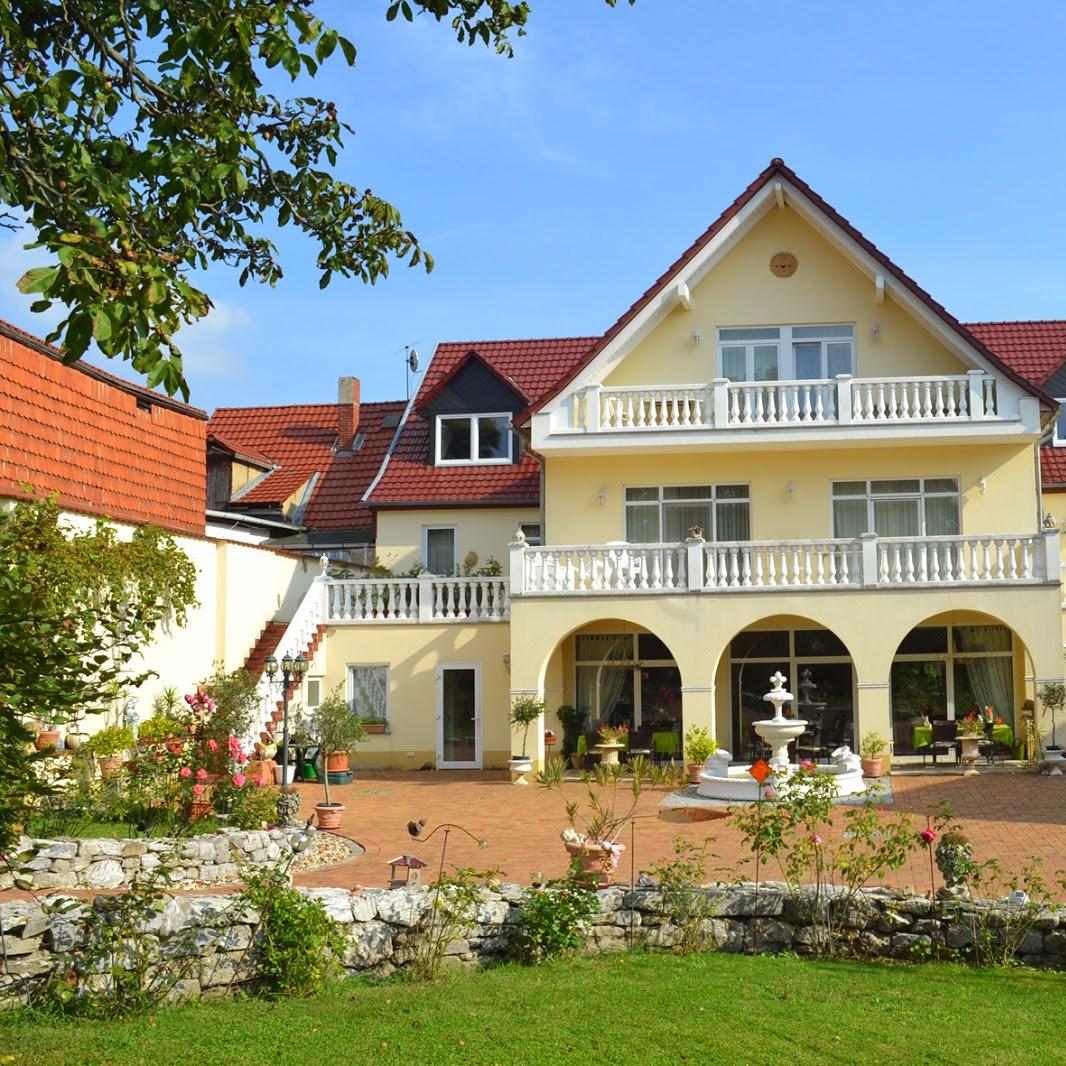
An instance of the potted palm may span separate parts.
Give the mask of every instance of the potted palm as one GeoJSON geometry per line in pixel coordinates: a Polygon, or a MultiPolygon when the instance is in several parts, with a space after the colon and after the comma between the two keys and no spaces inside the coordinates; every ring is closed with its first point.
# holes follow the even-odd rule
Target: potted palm
{"type": "Polygon", "coordinates": [[[717,739],[711,736],[709,730],[704,727],[693,726],[686,732],[684,748],[690,784],[698,784],[707,759],[718,751],[719,745],[717,739]]]}
{"type": "Polygon", "coordinates": [[[528,736],[530,725],[538,720],[544,712],[544,701],[534,696],[526,695],[512,698],[510,721],[513,727],[521,727],[522,731],[521,755],[512,755],[509,761],[513,784],[524,785],[529,784],[524,775],[532,771],[532,762],[527,753],[528,736]]]}
{"type": "Polygon", "coordinates": [[[321,777],[324,790],[324,802],[315,806],[319,829],[326,830],[339,828],[345,808],[343,804],[333,802],[330,789],[331,756],[333,764],[347,768],[350,749],[365,737],[362,724],[349,705],[339,686],[324,698],[311,714],[308,725],[309,734],[318,746],[323,765],[323,771],[321,777]]]}
{"type": "Polygon", "coordinates": [[[860,759],[863,776],[869,778],[880,778],[884,771],[884,757],[887,752],[887,742],[879,733],[871,731],[862,737],[860,745],[860,759]]]}
{"type": "Polygon", "coordinates": [[[107,778],[113,776],[123,764],[123,754],[133,747],[135,742],[132,726],[111,726],[103,729],[92,736],[85,745],[85,751],[97,759],[101,777],[107,778]]]}

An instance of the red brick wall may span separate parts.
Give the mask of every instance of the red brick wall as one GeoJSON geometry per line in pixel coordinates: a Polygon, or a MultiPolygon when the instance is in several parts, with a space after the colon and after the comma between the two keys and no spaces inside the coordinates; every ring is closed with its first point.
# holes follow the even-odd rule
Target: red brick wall
{"type": "Polygon", "coordinates": [[[206,423],[195,409],[176,410],[153,403],[150,410],[138,409],[138,396],[63,363],[0,333],[0,496],[26,496],[26,482],[39,494],[58,493],[61,507],[137,524],[155,524],[174,531],[204,534],[206,482],[206,423]]]}

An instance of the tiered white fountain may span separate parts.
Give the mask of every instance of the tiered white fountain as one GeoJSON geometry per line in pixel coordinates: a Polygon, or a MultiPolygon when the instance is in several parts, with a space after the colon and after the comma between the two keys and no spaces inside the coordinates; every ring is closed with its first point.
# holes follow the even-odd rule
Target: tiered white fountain
{"type": "MultiPolygon", "coordinates": [[[[785,718],[782,709],[793,701],[793,695],[784,689],[786,678],[778,671],[770,678],[772,689],[763,698],[774,706],[774,717],[752,723],[755,732],[771,746],[772,754],[769,764],[774,773],[774,783],[779,784],[798,769],[798,765],[788,763],[788,745],[805,731],[807,724],[805,720],[785,718]]],[[[730,765],[732,755],[721,749],[708,758],[697,789],[698,796],[734,801],[756,801],[766,789],[748,771],[745,765],[730,765]]],[[[816,766],[817,772],[832,775],[837,782],[837,796],[853,795],[865,791],[859,758],[845,746],[833,752],[831,766],[816,766]]]]}

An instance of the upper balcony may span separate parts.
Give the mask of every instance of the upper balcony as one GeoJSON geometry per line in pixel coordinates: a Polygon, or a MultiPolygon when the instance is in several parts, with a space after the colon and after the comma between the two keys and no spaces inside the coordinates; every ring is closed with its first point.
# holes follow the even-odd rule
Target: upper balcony
{"type": "Polygon", "coordinates": [[[534,416],[533,445],[538,451],[640,447],[736,442],[853,440],[898,442],[903,435],[946,437],[957,443],[979,439],[1028,437],[1040,431],[1038,400],[1015,393],[1002,394],[996,379],[980,369],[961,374],[862,378],[843,373],[834,378],[753,382],[715,378],[711,383],[652,386],[587,385],[573,391],[557,409],[534,416]]]}

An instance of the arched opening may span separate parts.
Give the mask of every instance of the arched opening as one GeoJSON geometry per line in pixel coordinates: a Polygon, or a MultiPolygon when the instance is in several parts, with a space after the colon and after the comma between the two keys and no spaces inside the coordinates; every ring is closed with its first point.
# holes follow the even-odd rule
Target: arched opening
{"type": "Polygon", "coordinates": [[[1024,643],[1011,628],[991,615],[966,610],[929,617],[910,630],[896,649],[890,672],[892,735],[894,754],[915,755],[930,750],[934,723],[955,722],[972,714],[985,718],[992,727],[998,754],[1013,754],[1020,740],[1020,709],[1024,701],[1027,653],[1024,643]]]}
{"type": "Polygon", "coordinates": [[[762,699],[770,687],[769,678],[779,670],[787,679],[787,688],[796,696],[790,712],[811,724],[797,746],[797,755],[826,759],[834,749],[845,744],[856,749],[856,678],[854,664],[848,647],[833,631],[806,617],[779,614],[764,619],[738,632],[727,645],[718,668],[715,690],[724,697],[719,699],[718,727],[720,736],[729,735],[734,759],[742,760],[754,757],[761,748],[751,723],[769,716],[769,705],[762,699]]]}

